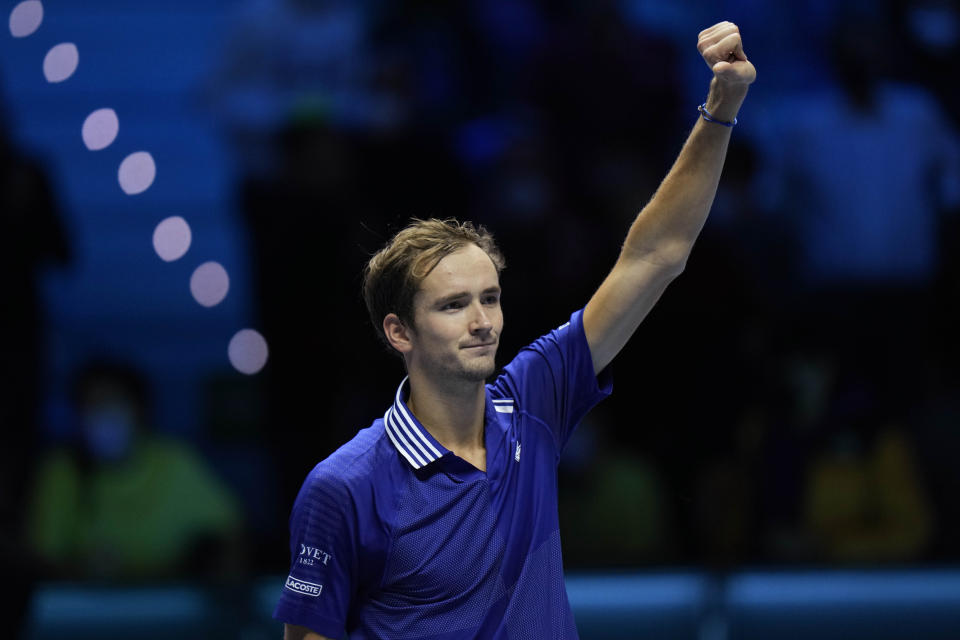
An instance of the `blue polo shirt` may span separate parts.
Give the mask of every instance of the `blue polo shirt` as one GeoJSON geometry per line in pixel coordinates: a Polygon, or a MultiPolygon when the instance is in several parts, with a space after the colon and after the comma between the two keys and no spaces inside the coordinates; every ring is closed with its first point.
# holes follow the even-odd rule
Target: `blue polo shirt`
{"type": "Polygon", "coordinates": [[[609,369],[596,377],[582,325],[582,311],[575,312],[567,323],[524,348],[486,391],[485,432],[487,470],[485,474],[444,448],[418,421],[406,405],[406,380],[386,413],[312,470],[297,496],[290,520],[291,569],[274,614],[275,619],[309,628],[330,638],[410,640],[463,640],[467,638],[532,640],[578,638],[564,583],[558,520],[557,464],[562,451],[578,421],[612,389],[609,369]]]}

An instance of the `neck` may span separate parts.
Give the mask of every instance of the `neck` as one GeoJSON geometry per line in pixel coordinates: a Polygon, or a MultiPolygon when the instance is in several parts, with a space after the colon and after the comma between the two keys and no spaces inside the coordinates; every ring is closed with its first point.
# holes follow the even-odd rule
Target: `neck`
{"type": "Polygon", "coordinates": [[[453,384],[449,381],[438,381],[414,371],[410,371],[410,393],[406,404],[420,422],[441,445],[468,461],[476,457],[476,453],[485,449],[484,436],[485,389],[483,382],[460,382],[453,384]]]}

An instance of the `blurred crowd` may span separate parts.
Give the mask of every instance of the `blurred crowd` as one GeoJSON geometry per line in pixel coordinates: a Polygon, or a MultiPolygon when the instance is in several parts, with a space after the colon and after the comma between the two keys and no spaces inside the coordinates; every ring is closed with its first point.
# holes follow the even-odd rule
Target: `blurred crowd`
{"type": "Polygon", "coordinates": [[[738,22],[760,77],[740,115],[713,212],[687,266],[614,364],[615,393],[585,420],[561,464],[561,522],[567,568],[694,564],[720,569],[751,564],[875,564],[960,562],[960,519],[954,497],[960,489],[959,261],[960,115],[952,69],[960,51],[960,7],[951,0],[902,0],[884,3],[800,3],[792,8],[748,1],[656,3],[644,0],[587,2],[254,0],[237,10],[217,71],[199,91],[231,144],[240,169],[237,220],[248,236],[258,326],[270,344],[270,362],[259,375],[211,378],[203,391],[204,434],[193,442],[176,441],[152,429],[149,375],[130,362],[91,362],[75,373],[73,437],[57,443],[39,442],[42,342],[34,282],[41,266],[70,258],[48,189],[32,163],[4,144],[1,183],[34,186],[0,190],[2,236],[27,238],[0,275],[22,305],[0,316],[5,335],[32,335],[17,357],[1,359],[4,423],[30,425],[4,453],[3,554],[35,559],[43,577],[146,579],[283,572],[287,564],[287,516],[297,489],[312,466],[384,412],[403,375],[402,365],[378,344],[359,295],[362,264],[411,217],[460,217],[492,229],[506,255],[500,364],[583,305],[612,265],[630,222],[654,191],[695,120],[710,77],[695,54],[696,31],[726,17],[738,22]]]}

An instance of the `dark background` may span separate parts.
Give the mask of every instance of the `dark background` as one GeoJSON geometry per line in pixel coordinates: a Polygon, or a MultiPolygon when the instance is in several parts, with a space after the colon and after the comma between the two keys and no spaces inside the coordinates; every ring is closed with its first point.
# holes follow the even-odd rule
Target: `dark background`
{"type": "MultiPolygon", "coordinates": [[[[584,305],[613,263],[629,223],[654,192],[695,120],[711,76],[696,52],[697,32],[723,19],[738,23],[758,77],[740,113],[714,209],[686,268],[614,363],[615,393],[587,417],[561,465],[561,520],[567,569],[685,566],[723,571],[747,566],[854,567],[936,566],[960,561],[958,339],[960,156],[955,64],[960,44],[960,8],[946,0],[859,2],[507,2],[265,1],[97,2],[47,2],[41,28],[26,39],[2,35],[2,165],[0,215],[2,307],[3,554],[26,585],[51,580],[219,580],[284,573],[288,562],[286,521],[296,490],[311,467],[384,412],[403,374],[401,364],[378,345],[358,292],[363,262],[412,216],[468,218],[493,230],[506,255],[501,363],[584,305]],[[131,406],[140,441],[170,442],[231,505],[231,515],[215,524],[185,518],[183,542],[163,571],[150,569],[151,544],[104,572],[89,526],[55,554],[37,542],[44,502],[82,494],[115,465],[93,453],[85,426],[103,404],[131,406]],[[193,302],[187,286],[191,271],[207,259],[221,262],[232,278],[228,298],[209,310],[193,302]],[[231,368],[226,345],[245,326],[259,330],[269,343],[270,361],[251,377],[231,368]],[[194,239],[185,257],[165,264],[150,247],[153,228],[171,214],[186,218],[194,239]],[[157,181],[142,195],[124,196],[116,180],[118,162],[138,149],[153,153],[157,181]],[[79,132],[86,115],[103,106],[117,110],[121,132],[110,148],[86,150],[79,132]],[[48,84],[40,69],[48,48],[73,41],[81,54],[77,72],[63,83],[48,84]]],[[[133,444],[118,456],[127,465],[143,465],[133,444]]]]}

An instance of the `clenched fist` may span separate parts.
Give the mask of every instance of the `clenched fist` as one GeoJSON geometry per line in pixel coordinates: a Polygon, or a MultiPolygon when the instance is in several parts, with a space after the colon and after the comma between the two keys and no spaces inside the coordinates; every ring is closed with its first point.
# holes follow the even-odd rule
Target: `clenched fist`
{"type": "Polygon", "coordinates": [[[756,79],[756,70],[754,66],[747,58],[743,48],[739,28],[731,22],[721,22],[701,32],[698,37],[698,49],[707,65],[712,71],[717,81],[728,86],[737,85],[749,85],[756,79]]]}

